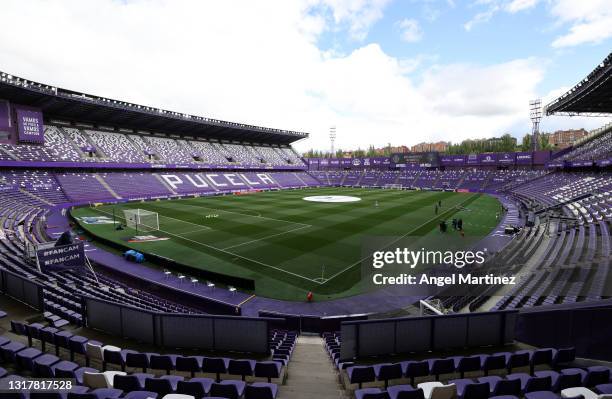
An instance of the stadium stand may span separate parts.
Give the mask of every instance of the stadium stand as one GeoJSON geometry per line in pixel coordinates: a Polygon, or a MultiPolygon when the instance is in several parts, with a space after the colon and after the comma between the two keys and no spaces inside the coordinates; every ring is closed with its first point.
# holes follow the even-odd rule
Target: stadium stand
{"type": "MultiPolygon", "coordinates": [[[[44,126],[42,142],[13,140],[0,142],[0,292],[29,306],[28,317],[18,314],[0,337],[1,376],[18,382],[28,378],[74,378],[76,385],[68,395],[15,394],[20,398],[179,398],[219,397],[252,399],[277,397],[291,374],[299,378],[315,372],[323,378],[310,397],[324,397],[318,389],[328,389],[332,397],[442,399],[486,399],[491,397],[539,399],[610,394],[610,370],[602,361],[612,361],[612,354],[600,342],[609,338],[612,226],[612,175],[605,161],[612,157],[612,132],[609,125],[595,131],[573,147],[558,154],[526,154],[528,163],[470,165],[468,153],[462,166],[401,165],[364,159],[325,161],[310,169],[290,145],[307,134],[222,121],[107,100],[92,95],[75,100],[74,93],[1,75],[0,97],[23,105],[43,104],[44,126]],[[421,298],[440,305],[440,316],[423,316],[421,328],[411,330],[409,336],[398,335],[399,325],[408,319],[388,317],[409,314],[420,297],[386,302],[380,314],[362,314],[366,303],[373,307],[380,298],[362,295],[316,303],[293,303],[252,296],[253,287],[237,292],[235,281],[205,270],[203,277],[177,267],[162,254],[140,266],[113,253],[113,242],[94,243],[66,212],[72,207],[102,203],[125,204],[202,196],[241,195],[274,190],[297,190],[316,187],[338,187],[483,193],[499,199],[498,226],[482,240],[492,249],[480,271],[521,277],[514,287],[479,286],[463,296],[445,292],[421,298]],[[41,269],[33,249],[55,244],[68,229],[96,265],[61,271],[41,269]],[[480,321],[498,314],[508,315],[498,324],[480,321]],[[431,317],[451,328],[426,328],[431,317]],[[374,359],[362,354],[365,347],[378,349],[374,359]],[[316,332],[323,337],[300,337],[300,332],[316,332]],[[109,333],[119,340],[102,344],[109,333]],[[79,101],[79,113],[73,114],[73,101],[79,101]],[[539,324],[531,321],[539,315],[547,322],[539,324]],[[484,341],[487,335],[495,335],[495,342],[484,341]]],[[[547,112],[603,111],[602,102],[590,101],[583,86],[548,107],[547,112]],[[587,102],[580,109],[567,96],[587,102]]],[[[609,59],[589,76],[598,81],[609,68],[609,59]]],[[[588,84],[593,95],[600,96],[602,88],[588,84]]],[[[262,219],[257,210],[240,217],[262,219]]],[[[294,230],[312,227],[302,220],[294,230]]],[[[295,393],[285,387],[285,398],[295,393]]]]}

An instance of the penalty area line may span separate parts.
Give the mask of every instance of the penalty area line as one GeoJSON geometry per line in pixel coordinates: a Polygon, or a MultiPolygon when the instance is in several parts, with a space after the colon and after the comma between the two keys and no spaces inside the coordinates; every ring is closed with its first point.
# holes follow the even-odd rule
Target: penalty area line
{"type": "Polygon", "coordinates": [[[238,244],[223,248],[225,250],[234,248],[246,245],[264,240],[278,236],[283,235],[303,229],[311,227],[310,225],[305,225],[307,226],[302,226],[295,228],[282,232],[266,236],[261,238],[248,241],[244,242],[238,244]]]}
{"type": "MultiPolygon", "coordinates": [[[[161,232],[168,235],[173,236],[186,241],[221,252],[231,256],[262,266],[276,270],[308,281],[316,283],[321,284],[321,283],[315,280],[280,268],[275,266],[269,265],[265,263],[249,258],[243,256],[217,247],[194,240],[166,231],[159,229],[157,231],[161,232]]],[[[99,209],[93,208],[94,210],[108,215],[112,215],[111,213],[103,211],[99,209]]],[[[122,217],[118,217],[124,220],[126,219],[122,217]]]]}

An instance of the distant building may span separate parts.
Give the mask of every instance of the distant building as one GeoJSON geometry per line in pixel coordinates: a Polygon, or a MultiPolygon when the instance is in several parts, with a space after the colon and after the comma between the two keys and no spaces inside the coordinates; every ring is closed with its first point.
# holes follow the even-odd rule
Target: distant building
{"type": "Polygon", "coordinates": [[[562,149],[568,147],[572,145],[578,140],[588,135],[588,132],[584,129],[572,129],[568,130],[561,130],[551,133],[546,134],[548,138],[550,145],[557,149],[562,149]]]}
{"type": "Polygon", "coordinates": [[[420,143],[411,147],[411,152],[431,152],[429,151],[446,152],[450,144],[447,142],[442,141],[435,143],[420,143]]]}

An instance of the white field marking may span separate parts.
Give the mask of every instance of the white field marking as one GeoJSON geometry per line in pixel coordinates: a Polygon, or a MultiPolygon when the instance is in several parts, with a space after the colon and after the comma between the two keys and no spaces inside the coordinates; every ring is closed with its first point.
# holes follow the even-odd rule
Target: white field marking
{"type": "Polygon", "coordinates": [[[211,228],[204,226],[203,227],[205,228],[198,229],[191,231],[189,231],[178,234],[177,235],[181,236],[190,234],[195,233],[206,231],[208,231],[212,230],[211,228]]]}
{"type": "MultiPolygon", "coordinates": [[[[161,232],[165,234],[179,238],[193,243],[199,245],[221,252],[247,261],[291,275],[315,283],[322,284],[317,281],[301,275],[258,261],[254,259],[248,258],[238,254],[207,244],[194,240],[187,238],[181,236],[164,230],[158,229],[157,231],[161,232]]],[[[110,215],[111,213],[103,211],[97,208],[94,208],[96,211],[110,215]]],[[[125,217],[117,217],[125,220],[125,217]]]]}
{"type": "MultiPolygon", "coordinates": [[[[459,204],[452,207],[430,219],[419,226],[413,229],[401,236],[393,240],[381,248],[380,249],[386,248],[391,245],[407,236],[436,219],[440,216],[450,211],[455,209],[468,201],[472,196],[459,204]]],[[[372,256],[367,256],[348,266],[344,269],[338,272],[327,279],[327,281],[331,280],[343,273],[351,269],[365,260],[372,256]]]]}
{"type": "Polygon", "coordinates": [[[249,244],[260,241],[268,239],[274,237],[290,233],[299,230],[311,227],[312,226],[306,225],[298,227],[283,232],[277,233],[260,238],[244,242],[238,244],[223,248],[225,250],[234,248],[249,244]]]}
{"type": "MultiPolygon", "coordinates": [[[[161,214],[158,212],[156,212],[160,218],[165,218],[173,220],[192,225],[197,226],[200,228],[205,229],[211,230],[213,229],[207,226],[191,222],[171,217],[161,214]]],[[[120,216],[114,216],[120,218],[125,220],[125,218],[120,216]]],[[[101,211],[102,212],[107,214],[111,214],[109,212],[101,211]]]]}
{"type": "Polygon", "coordinates": [[[175,218],[166,216],[166,215],[161,214],[158,212],[159,217],[161,217],[185,223],[196,226],[204,230],[213,230],[210,227],[196,223],[191,222],[180,219],[175,218]]]}
{"type": "Polygon", "coordinates": [[[183,203],[182,205],[187,206],[198,208],[211,210],[219,212],[223,212],[227,213],[236,214],[241,216],[245,216],[264,219],[282,222],[292,224],[305,226],[312,227],[312,225],[303,223],[290,221],[286,220],[278,219],[262,216],[260,214],[256,216],[251,214],[243,213],[221,209],[206,207],[205,206],[193,205],[183,203]]]}

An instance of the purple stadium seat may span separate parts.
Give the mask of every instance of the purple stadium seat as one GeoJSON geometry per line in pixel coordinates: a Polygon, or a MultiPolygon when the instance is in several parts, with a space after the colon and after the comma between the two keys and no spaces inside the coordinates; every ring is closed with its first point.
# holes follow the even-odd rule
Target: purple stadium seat
{"type": "Polygon", "coordinates": [[[176,359],[179,355],[150,355],[150,368],[155,369],[161,370],[165,370],[167,375],[171,374],[171,370],[175,370],[176,366],[176,359]]]}
{"type": "Polygon", "coordinates": [[[256,382],[246,386],[244,394],[245,399],[275,399],[277,395],[278,391],[278,387],[276,384],[259,382],[256,382]]]}
{"type": "Polygon", "coordinates": [[[226,398],[231,399],[236,399],[240,398],[243,394],[245,389],[246,384],[244,381],[232,380],[224,380],[220,382],[215,382],[211,385],[210,396],[217,396],[226,398]]]}
{"type": "Polygon", "coordinates": [[[529,392],[525,394],[525,399],[561,399],[560,395],[557,394],[551,391],[532,391],[534,392],[529,392]]]}
{"type": "Polygon", "coordinates": [[[388,397],[386,392],[378,388],[365,388],[363,389],[359,389],[355,391],[355,398],[358,399],[387,399],[387,396],[388,397]]]}
{"type": "Polygon", "coordinates": [[[384,364],[378,364],[374,365],[376,380],[380,381],[384,381],[385,389],[388,387],[388,381],[401,378],[403,374],[401,364],[397,363],[386,363],[384,364]]]}
{"type": "Polygon", "coordinates": [[[16,353],[15,358],[15,362],[18,368],[27,370],[32,371],[34,370],[34,360],[38,357],[42,355],[41,351],[35,348],[30,347],[22,350],[16,353]]]}
{"type": "Polygon", "coordinates": [[[56,363],[51,367],[51,369],[53,376],[59,376],[57,375],[58,373],[67,372],[65,373],[72,372],[80,367],[78,364],[73,362],[63,360],[56,363]]]}
{"type": "Polygon", "coordinates": [[[67,394],[67,399],[113,399],[121,397],[122,392],[121,390],[110,388],[100,388],[86,393],[77,393],[71,392],[67,394]]]}
{"type": "MultiPolygon", "coordinates": [[[[469,378],[460,378],[462,379],[457,379],[449,380],[448,383],[451,384],[455,384],[457,388],[457,393],[458,397],[462,397],[464,390],[467,385],[475,384],[474,380],[473,380],[469,378]]],[[[477,384],[481,385],[486,384],[487,390],[488,391],[489,390],[489,386],[487,383],[483,382],[477,384]]]]}
{"type": "Polygon", "coordinates": [[[203,359],[202,370],[206,373],[212,373],[216,374],[216,381],[219,382],[220,380],[220,374],[223,374],[227,372],[227,367],[230,359],[222,358],[211,358],[207,357],[203,359]]]}
{"type": "Polygon", "coordinates": [[[520,396],[521,392],[521,382],[519,379],[513,380],[505,380],[498,376],[487,376],[478,378],[477,381],[481,383],[485,382],[489,384],[491,395],[496,396],[502,396],[506,395],[515,396],[520,396]]]}
{"type": "Polygon", "coordinates": [[[20,351],[25,349],[26,345],[16,341],[12,341],[0,347],[0,352],[4,361],[7,362],[15,362],[16,354],[20,351]]]}
{"type": "Polygon", "coordinates": [[[145,391],[133,391],[126,394],[123,399],[156,399],[159,397],[157,393],[153,392],[145,391]]]}
{"type": "Polygon", "coordinates": [[[241,359],[230,359],[228,365],[227,372],[231,375],[240,375],[242,380],[245,381],[246,376],[252,376],[254,371],[255,364],[255,360],[241,359]]]}
{"type": "Polygon", "coordinates": [[[267,378],[269,383],[274,378],[280,378],[281,374],[282,366],[281,362],[273,361],[262,361],[260,362],[256,362],[255,367],[254,373],[256,377],[267,378]]]}
{"type": "Polygon", "coordinates": [[[195,373],[200,372],[202,368],[203,357],[199,356],[178,356],[176,359],[176,371],[190,372],[192,379],[195,375],[195,373]]]}
{"type": "Polygon", "coordinates": [[[598,393],[603,394],[609,395],[612,394],[612,383],[608,383],[606,384],[600,384],[595,386],[595,389],[598,393]]]}
{"type": "Polygon", "coordinates": [[[582,385],[586,387],[591,387],[596,385],[608,383],[610,379],[610,371],[607,367],[599,366],[593,366],[585,370],[578,368],[570,368],[561,370],[561,374],[580,374],[582,379],[582,385]]]}
{"type": "Polygon", "coordinates": [[[530,360],[531,352],[523,350],[512,353],[506,352],[502,353],[505,357],[507,369],[508,373],[512,373],[513,368],[527,367],[530,366],[530,360]]]}
{"type": "Polygon", "coordinates": [[[440,380],[440,375],[445,374],[452,374],[455,370],[455,364],[453,358],[448,358],[446,359],[428,359],[429,368],[430,374],[435,376],[436,381],[440,380]]]}
{"type": "Polygon", "coordinates": [[[564,348],[553,350],[553,358],[552,363],[553,367],[557,368],[563,365],[567,365],[575,360],[575,352],[576,352],[574,347],[570,347],[568,348],[564,348]]]}
{"type": "Polygon", "coordinates": [[[60,330],[62,331],[57,331],[54,335],[54,342],[56,350],[56,356],[59,356],[59,348],[70,349],[70,339],[73,335],[70,331],[60,330]]]}
{"type": "Polygon", "coordinates": [[[346,369],[348,376],[350,384],[358,384],[359,389],[361,389],[363,383],[371,382],[375,381],[375,376],[374,367],[370,366],[353,366],[346,369]]]}
{"type": "Polygon", "coordinates": [[[415,378],[420,377],[425,377],[430,374],[429,363],[426,361],[409,361],[405,362],[401,362],[402,367],[403,371],[405,377],[410,378],[410,385],[414,386],[415,378]]]}
{"type": "Polygon", "coordinates": [[[131,352],[126,354],[126,366],[136,368],[141,368],[143,373],[146,373],[148,368],[150,367],[150,357],[154,355],[159,355],[156,353],[147,353],[131,352]]]}
{"type": "Polygon", "coordinates": [[[193,378],[188,381],[179,381],[177,385],[177,393],[189,395],[193,396],[196,398],[201,398],[205,396],[209,393],[214,380],[209,378],[193,378]]]}
{"type": "Polygon", "coordinates": [[[53,378],[54,374],[52,366],[60,361],[59,357],[49,354],[44,354],[34,359],[33,364],[33,370],[35,376],[42,377],[53,378]]]}
{"type": "Polygon", "coordinates": [[[568,388],[581,386],[582,382],[582,378],[581,374],[577,372],[573,372],[569,371],[565,373],[560,373],[555,371],[549,370],[544,370],[542,371],[536,371],[534,375],[537,377],[550,377],[552,384],[552,391],[559,392],[564,389],[568,388]]]}
{"type": "Polygon", "coordinates": [[[479,356],[470,356],[466,357],[462,356],[453,357],[455,366],[455,370],[460,373],[461,378],[464,378],[466,372],[479,371],[481,368],[481,361],[479,356]]]}
{"type": "Polygon", "coordinates": [[[506,358],[504,354],[494,354],[492,355],[479,355],[481,360],[481,368],[484,372],[485,376],[488,376],[490,371],[499,370],[506,370],[506,358]]]}
{"type": "Polygon", "coordinates": [[[531,356],[531,374],[533,374],[535,366],[545,364],[552,364],[553,358],[553,348],[546,348],[544,349],[538,349],[534,351],[531,356]]]}
{"type": "Polygon", "coordinates": [[[473,383],[465,385],[461,394],[457,393],[460,399],[488,399],[490,393],[489,388],[489,384],[485,383],[473,383]]]}
{"type": "Polygon", "coordinates": [[[154,374],[134,373],[135,374],[123,375],[118,375],[114,376],[113,383],[113,387],[119,389],[126,392],[142,390],[145,388],[145,382],[146,378],[154,378],[154,374]]]}
{"type": "Polygon", "coordinates": [[[117,365],[121,367],[122,371],[125,371],[125,355],[121,349],[118,348],[114,349],[106,348],[102,350],[103,361],[102,364],[102,369],[103,371],[107,370],[107,365],[112,364],[117,365]]]}
{"type": "Polygon", "coordinates": [[[387,392],[390,398],[391,399],[425,399],[423,390],[419,388],[415,389],[412,385],[394,385],[387,388],[387,392]]]}
{"type": "Polygon", "coordinates": [[[550,376],[540,377],[533,377],[525,373],[516,373],[505,376],[509,380],[521,380],[521,392],[526,393],[536,391],[549,391],[552,387],[552,379],[550,376]]]}

